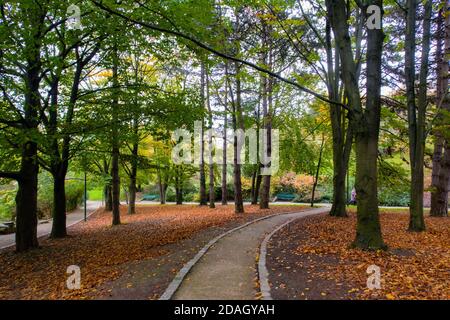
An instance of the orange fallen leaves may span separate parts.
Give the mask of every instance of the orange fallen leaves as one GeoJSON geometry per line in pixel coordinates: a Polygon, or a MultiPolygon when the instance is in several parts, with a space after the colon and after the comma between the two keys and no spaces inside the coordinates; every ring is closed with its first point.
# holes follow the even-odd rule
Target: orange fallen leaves
{"type": "MultiPolygon", "coordinates": [[[[388,251],[370,252],[349,248],[354,237],[356,218],[354,213],[347,219],[324,216],[305,222],[300,231],[293,227],[290,232],[307,232],[306,240],[300,242],[293,253],[297,255],[304,255],[308,260],[315,256],[337,258],[336,263],[330,263],[333,259],[324,259],[320,262],[308,266],[308,271],[318,279],[324,279],[333,280],[337,283],[345,283],[352,289],[346,292],[356,294],[356,298],[363,299],[450,299],[450,218],[426,217],[427,230],[422,233],[407,232],[408,215],[404,213],[382,213],[380,216],[384,240],[389,247],[388,251]],[[367,289],[367,275],[366,270],[369,265],[378,265],[381,270],[381,289],[367,289]]],[[[289,237],[288,232],[284,230],[284,236],[289,237]]],[[[350,298],[349,295],[341,298],[350,298]]]]}
{"type": "Polygon", "coordinates": [[[107,280],[117,279],[121,274],[119,266],[125,263],[164,255],[167,251],[164,246],[192,236],[197,232],[210,227],[223,226],[228,222],[241,219],[244,223],[250,216],[265,215],[274,213],[298,211],[302,209],[295,206],[274,206],[268,210],[261,210],[256,206],[246,206],[246,215],[235,215],[233,206],[219,206],[215,209],[190,205],[177,206],[171,205],[161,206],[153,205],[149,206],[137,206],[135,215],[127,215],[125,206],[121,207],[121,217],[123,225],[111,227],[111,212],[97,212],[85,223],[77,224],[69,229],[70,236],[64,239],[50,240],[40,240],[41,248],[24,254],[17,254],[10,250],[0,252],[0,299],[86,299],[95,296],[96,288],[107,280]],[[68,265],[78,265],[81,269],[81,290],[66,290],[67,271],[68,265]]]}

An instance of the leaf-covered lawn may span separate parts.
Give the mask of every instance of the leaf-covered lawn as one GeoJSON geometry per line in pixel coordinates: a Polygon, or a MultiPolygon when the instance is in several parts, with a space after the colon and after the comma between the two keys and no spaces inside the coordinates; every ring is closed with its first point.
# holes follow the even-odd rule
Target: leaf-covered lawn
{"type": "Polygon", "coordinates": [[[355,236],[356,217],[353,212],[349,218],[335,218],[327,216],[313,217],[302,222],[295,223],[291,226],[280,231],[272,241],[270,255],[271,280],[276,296],[293,299],[320,298],[349,299],[450,299],[450,218],[438,218],[426,217],[427,232],[415,233],[406,231],[409,217],[406,213],[381,213],[382,232],[385,242],[389,247],[389,251],[370,252],[353,249],[349,247],[355,236]],[[378,265],[381,270],[381,289],[367,289],[367,268],[371,265],[378,265]]]}
{"type": "Polygon", "coordinates": [[[215,209],[190,205],[177,206],[173,205],[159,206],[153,205],[149,206],[137,206],[135,215],[127,215],[125,205],[121,209],[122,225],[111,227],[111,212],[97,212],[85,223],[80,223],[70,228],[68,238],[55,240],[40,240],[41,248],[24,254],[17,254],[10,250],[0,252],[0,299],[81,299],[92,295],[100,284],[120,276],[120,265],[129,262],[161,256],[167,252],[163,246],[193,236],[196,232],[215,226],[221,226],[234,220],[248,221],[249,217],[256,217],[274,213],[300,211],[300,206],[274,206],[268,210],[261,210],[256,206],[245,206],[245,216],[234,214],[234,206],[219,206],[215,209]],[[67,269],[68,265],[78,265],[81,269],[81,289],[74,291],[66,289],[67,269]]]}

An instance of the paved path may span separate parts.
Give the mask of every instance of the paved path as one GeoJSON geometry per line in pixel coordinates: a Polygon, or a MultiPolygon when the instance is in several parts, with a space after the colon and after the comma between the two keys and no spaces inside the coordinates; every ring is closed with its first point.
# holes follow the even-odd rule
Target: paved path
{"type": "MultiPolygon", "coordinates": [[[[84,220],[84,209],[85,208],[81,207],[67,214],[66,224],[68,228],[69,227],[79,222],[84,220]]],[[[11,233],[13,234],[0,235],[0,250],[10,247],[15,245],[15,233],[11,233]]],[[[38,224],[37,230],[37,234],[38,238],[50,234],[52,226],[51,219],[46,223],[38,224]]],[[[95,210],[101,206],[101,201],[87,201],[87,216],[91,215],[95,210]]]]}
{"type": "Polygon", "coordinates": [[[187,275],[174,295],[171,299],[180,300],[198,299],[201,300],[235,300],[254,299],[257,292],[255,287],[256,269],[256,257],[261,243],[266,235],[280,225],[292,219],[304,217],[309,215],[328,212],[330,208],[319,208],[301,212],[279,215],[251,224],[222,238],[206,252],[206,253],[193,267],[187,275]]]}

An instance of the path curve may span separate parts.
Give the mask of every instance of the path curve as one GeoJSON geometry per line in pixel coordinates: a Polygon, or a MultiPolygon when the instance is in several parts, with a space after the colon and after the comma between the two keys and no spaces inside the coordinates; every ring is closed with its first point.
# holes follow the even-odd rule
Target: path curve
{"type": "MultiPolygon", "coordinates": [[[[84,208],[80,207],[71,212],[66,215],[66,229],[80,222],[84,221],[84,208]]],[[[9,248],[15,245],[15,233],[4,235],[0,235],[0,251],[4,249],[9,248]]],[[[46,223],[42,223],[37,225],[37,237],[41,238],[50,234],[52,225],[50,218],[46,223]]],[[[87,201],[87,218],[91,216],[95,211],[101,207],[102,203],[101,201],[87,201]]]]}
{"type": "Polygon", "coordinates": [[[177,300],[245,300],[254,299],[257,293],[256,282],[256,272],[255,268],[258,251],[261,243],[267,234],[289,221],[311,215],[327,212],[330,208],[319,208],[293,213],[277,214],[257,219],[225,233],[212,240],[198,252],[196,256],[183,267],[161,297],[160,300],[172,299],[177,300]]]}

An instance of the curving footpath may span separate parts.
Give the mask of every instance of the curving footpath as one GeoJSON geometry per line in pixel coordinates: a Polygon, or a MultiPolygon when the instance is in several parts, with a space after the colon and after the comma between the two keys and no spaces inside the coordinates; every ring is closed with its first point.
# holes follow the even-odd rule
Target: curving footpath
{"type": "MultiPolygon", "coordinates": [[[[261,250],[264,255],[262,261],[257,261],[258,251],[263,240],[261,248],[265,247],[264,242],[267,243],[270,236],[282,226],[296,219],[311,215],[328,212],[330,208],[318,208],[299,212],[274,215],[259,219],[232,230],[214,239],[208,244],[189,262],[183,268],[175,278],[160,299],[189,300],[193,299],[204,300],[245,300],[254,299],[257,293],[255,264],[259,263],[259,271],[268,272],[261,267],[261,263],[265,262],[265,250],[261,250]]],[[[262,288],[263,298],[269,299],[270,295],[262,288]]],[[[267,277],[264,273],[261,278],[263,283],[267,277]]]]}

